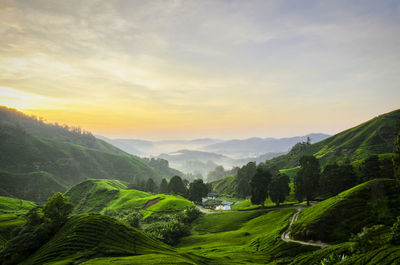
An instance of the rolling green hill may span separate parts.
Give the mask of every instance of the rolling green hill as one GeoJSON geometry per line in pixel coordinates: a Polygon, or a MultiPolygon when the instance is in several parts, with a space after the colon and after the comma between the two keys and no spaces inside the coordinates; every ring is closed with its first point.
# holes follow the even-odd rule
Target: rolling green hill
{"type": "Polygon", "coordinates": [[[394,179],[375,179],[359,185],[321,202],[300,212],[298,216],[298,220],[291,226],[291,234],[295,239],[320,240],[330,242],[342,242],[348,240],[351,234],[355,234],[360,232],[364,226],[369,226],[377,224],[383,224],[391,226],[400,212],[400,195],[394,179]]]}
{"type": "Polygon", "coordinates": [[[306,146],[296,145],[288,154],[265,161],[272,170],[292,169],[298,166],[298,162],[301,156],[306,155],[313,155],[319,159],[321,166],[342,161],[353,161],[363,159],[371,155],[375,155],[393,152],[394,144],[398,129],[398,124],[400,121],[400,110],[396,110],[389,113],[383,114],[357,126],[337,134],[317,143],[306,146]]]}
{"type": "MultiPolygon", "coordinates": [[[[358,166],[366,158],[371,155],[380,155],[380,158],[389,158],[394,148],[395,138],[399,129],[400,117],[400,109],[389,113],[383,114],[355,127],[344,131],[314,144],[296,144],[288,154],[276,157],[264,162],[270,170],[274,172],[278,172],[289,175],[292,180],[299,169],[299,161],[302,156],[307,155],[314,155],[319,161],[322,168],[329,164],[341,162],[352,162],[353,166],[358,166]]],[[[237,183],[234,176],[230,176],[218,180],[211,183],[214,191],[220,194],[235,194],[237,183]]]]}
{"type": "Polygon", "coordinates": [[[101,140],[95,138],[89,133],[56,125],[47,124],[41,121],[11,109],[0,107],[0,188],[3,192],[16,197],[33,201],[43,201],[57,191],[64,191],[69,187],[83,180],[90,178],[100,178],[117,179],[131,182],[135,176],[144,179],[151,177],[158,182],[163,177],[171,175],[173,171],[164,172],[164,168],[152,168],[149,161],[128,154],[101,140]]]}
{"type": "Polygon", "coordinates": [[[0,247],[8,240],[12,237],[12,232],[15,228],[23,225],[26,221],[24,215],[32,208],[36,206],[35,204],[31,202],[18,199],[0,196],[0,247]]]}
{"type": "Polygon", "coordinates": [[[49,262],[62,261],[62,264],[69,264],[77,260],[81,262],[93,257],[110,256],[127,256],[159,253],[168,254],[175,254],[172,248],[162,243],[147,236],[135,228],[129,227],[110,217],[97,214],[83,214],[72,217],[53,238],[44,245],[22,264],[43,264],[49,262]]]}
{"type": "Polygon", "coordinates": [[[94,179],[89,179],[71,188],[64,194],[69,197],[71,202],[75,204],[74,212],[77,213],[100,212],[111,211],[136,210],[141,212],[146,217],[155,212],[160,213],[173,212],[183,210],[187,206],[191,206],[195,204],[180,196],[174,195],[158,194],[154,195],[141,191],[126,188],[128,183],[116,180],[94,179]]]}

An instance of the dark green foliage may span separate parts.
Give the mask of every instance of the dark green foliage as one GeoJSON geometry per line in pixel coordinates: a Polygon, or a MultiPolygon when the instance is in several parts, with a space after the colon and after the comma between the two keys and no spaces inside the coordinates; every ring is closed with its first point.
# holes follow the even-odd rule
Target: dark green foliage
{"type": "Polygon", "coordinates": [[[260,164],[256,169],[256,173],[254,175],[251,179],[250,183],[251,189],[251,203],[254,204],[261,204],[262,208],[264,205],[265,200],[268,196],[268,187],[271,181],[272,176],[268,169],[266,168],[264,164],[260,164]]]}
{"type": "Polygon", "coordinates": [[[327,165],[323,171],[319,180],[320,190],[321,193],[329,196],[333,196],[354,186],[358,184],[358,178],[351,165],[343,165],[339,166],[336,164],[331,165],[327,165]]]}
{"type": "Polygon", "coordinates": [[[391,239],[391,243],[395,245],[400,245],[400,216],[398,216],[397,219],[397,221],[393,224],[392,229],[391,239]]]}
{"type": "Polygon", "coordinates": [[[168,185],[168,192],[172,194],[186,195],[186,188],[181,178],[182,177],[177,176],[173,176],[175,177],[172,177],[168,185]]]}
{"type": "Polygon", "coordinates": [[[124,221],[129,225],[133,227],[138,228],[140,227],[140,222],[143,218],[143,216],[138,212],[132,212],[125,216],[124,221]]]}
{"type": "Polygon", "coordinates": [[[73,207],[72,203],[69,202],[68,198],[63,196],[63,194],[59,193],[57,193],[52,196],[54,197],[49,198],[47,203],[44,205],[43,210],[42,209],[45,218],[49,219],[51,223],[57,226],[60,226],[65,223],[69,215],[72,211],[73,207]]]}
{"type": "Polygon", "coordinates": [[[23,228],[19,229],[15,237],[10,240],[0,254],[0,261],[4,264],[13,264],[18,263],[24,260],[45,243],[52,237],[67,220],[69,214],[71,213],[73,206],[61,193],[56,193],[53,197],[49,198],[47,203],[41,208],[35,207],[28,212],[26,216],[27,222],[23,228]]]}
{"type": "Polygon", "coordinates": [[[194,206],[190,206],[192,207],[186,207],[184,211],[184,222],[189,223],[190,223],[197,219],[202,213],[194,206]]]}
{"type": "Polygon", "coordinates": [[[164,177],[161,181],[159,188],[159,192],[161,193],[165,193],[164,194],[168,192],[168,183],[166,179],[164,177]]]}
{"type": "Polygon", "coordinates": [[[379,159],[377,155],[371,155],[373,156],[369,156],[363,163],[361,167],[362,180],[365,181],[371,180],[377,178],[381,178],[381,174],[380,163],[379,159]]]}
{"type": "Polygon", "coordinates": [[[189,184],[188,195],[188,199],[194,202],[199,204],[202,202],[202,198],[207,196],[207,195],[209,191],[209,188],[205,183],[204,184],[202,179],[196,179],[191,183],[189,184]]]}
{"type": "Polygon", "coordinates": [[[44,220],[41,214],[39,213],[40,207],[35,207],[31,209],[26,215],[27,224],[32,226],[36,226],[44,222],[44,220]]]}
{"type": "Polygon", "coordinates": [[[377,179],[363,183],[317,204],[303,210],[299,213],[297,221],[291,227],[291,234],[295,239],[312,240],[321,240],[325,242],[342,242],[348,240],[351,235],[361,232],[363,227],[379,224],[383,224],[386,226],[392,226],[400,212],[400,195],[393,179],[377,179]]]}
{"type": "Polygon", "coordinates": [[[174,245],[177,244],[180,238],[189,234],[190,230],[190,227],[182,222],[176,217],[171,217],[166,221],[162,221],[154,222],[147,226],[144,231],[151,236],[160,240],[170,245],[174,245]]]}
{"type": "Polygon", "coordinates": [[[145,191],[153,193],[154,192],[156,192],[157,185],[156,184],[152,178],[148,178],[150,179],[147,179],[145,190],[145,191]]]}
{"type": "Polygon", "coordinates": [[[297,173],[295,178],[294,183],[296,197],[300,202],[305,198],[307,201],[307,206],[309,203],[317,195],[319,186],[320,168],[318,160],[313,156],[302,156],[299,162],[301,167],[297,173]]]}
{"type": "Polygon", "coordinates": [[[385,237],[385,233],[389,228],[383,225],[373,225],[375,226],[368,227],[364,227],[362,231],[353,237],[352,236],[351,241],[355,242],[354,249],[357,251],[361,252],[365,252],[380,248],[381,247],[387,242],[387,237],[385,237]]]}
{"type": "Polygon", "coordinates": [[[388,158],[384,158],[380,160],[380,167],[381,171],[380,174],[382,178],[394,178],[394,173],[393,162],[392,157],[388,158]]]}
{"type": "Polygon", "coordinates": [[[285,201],[286,196],[288,196],[290,192],[289,181],[289,176],[288,176],[284,174],[278,174],[277,176],[273,177],[269,186],[269,195],[271,199],[271,201],[275,203],[278,207],[280,203],[281,203],[285,201]]]}
{"type": "Polygon", "coordinates": [[[399,184],[400,182],[400,133],[398,133],[395,144],[393,160],[393,165],[394,175],[398,182],[399,184]]]}
{"type": "Polygon", "coordinates": [[[113,218],[107,216],[96,214],[82,214],[73,217],[62,227],[55,236],[26,260],[22,264],[44,264],[50,262],[67,259],[71,264],[75,260],[86,260],[94,256],[98,257],[107,256],[127,256],[161,252],[174,253],[172,249],[163,243],[149,237],[144,234],[139,230],[126,225],[113,218]]]}
{"type": "Polygon", "coordinates": [[[0,258],[1,264],[7,265],[10,264],[16,264],[24,260],[37,250],[53,236],[55,231],[53,225],[49,223],[42,223],[36,226],[28,225],[23,227],[15,237],[8,242],[0,253],[0,258]]]}
{"type": "Polygon", "coordinates": [[[250,182],[251,178],[252,179],[256,172],[256,163],[254,162],[250,162],[238,170],[237,177],[236,176],[237,186],[236,191],[238,196],[243,198],[248,196],[251,195],[250,182]]]}
{"type": "Polygon", "coordinates": [[[154,215],[146,220],[150,224],[145,227],[144,231],[148,234],[170,245],[174,245],[178,243],[179,239],[189,234],[190,232],[190,224],[199,217],[201,213],[196,207],[192,206],[193,207],[188,207],[182,212],[177,214],[161,215],[154,215]]]}

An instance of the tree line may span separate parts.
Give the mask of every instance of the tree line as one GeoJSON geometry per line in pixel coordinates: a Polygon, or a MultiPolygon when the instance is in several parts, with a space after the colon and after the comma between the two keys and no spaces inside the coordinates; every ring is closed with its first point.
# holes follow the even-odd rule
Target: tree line
{"type": "Polygon", "coordinates": [[[167,194],[180,195],[196,203],[201,203],[203,198],[211,191],[211,185],[204,183],[202,179],[196,179],[191,182],[178,176],[174,176],[168,181],[164,177],[158,185],[151,177],[146,180],[140,179],[136,179],[135,183],[129,185],[128,189],[134,189],[141,190],[146,192],[155,193],[162,193],[167,194]]]}
{"type": "MultiPolygon", "coordinates": [[[[295,198],[300,202],[305,200],[309,206],[310,201],[314,200],[318,197],[322,199],[337,195],[339,193],[366,181],[378,178],[396,178],[400,184],[400,133],[396,141],[394,153],[392,157],[388,156],[369,155],[359,166],[354,166],[348,162],[338,163],[326,165],[322,171],[318,160],[313,156],[304,156],[300,158],[299,163],[300,168],[294,177],[294,190],[295,198]]],[[[279,173],[272,174],[270,169],[263,162],[258,165],[254,162],[250,162],[237,170],[236,183],[236,194],[243,198],[250,197],[252,204],[260,204],[264,208],[264,202],[268,197],[277,205],[285,201],[286,196],[290,193],[289,183],[290,179],[287,175],[279,173]]]]}

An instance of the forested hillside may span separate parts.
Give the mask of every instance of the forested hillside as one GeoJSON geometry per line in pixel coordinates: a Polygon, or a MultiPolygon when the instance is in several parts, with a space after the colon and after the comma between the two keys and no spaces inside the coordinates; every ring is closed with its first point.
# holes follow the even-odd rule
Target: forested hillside
{"type": "Polygon", "coordinates": [[[16,110],[0,107],[0,189],[6,194],[20,198],[35,201],[43,201],[53,193],[57,191],[64,191],[72,185],[89,178],[102,178],[117,179],[132,182],[136,179],[144,179],[151,178],[159,182],[162,177],[169,177],[179,172],[171,169],[166,165],[151,168],[151,162],[157,166],[159,161],[144,160],[126,153],[101,140],[97,139],[88,132],[83,132],[79,129],[45,123],[41,120],[27,116],[16,110]]]}
{"type": "Polygon", "coordinates": [[[289,153],[266,161],[268,167],[275,170],[288,169],[298,166],[299,159],[304,155],[314,155],[320,162],[322,166],[338,162],[354,161],[366,158],[371,155],[376,155],[386,153],[393,153],[395,138],[397,134],[400,120],[400,110],[394,111],[380,115],[368,121],[350,129],[344,131],[315,144],[299,143],[293,147],[289,153]]]}

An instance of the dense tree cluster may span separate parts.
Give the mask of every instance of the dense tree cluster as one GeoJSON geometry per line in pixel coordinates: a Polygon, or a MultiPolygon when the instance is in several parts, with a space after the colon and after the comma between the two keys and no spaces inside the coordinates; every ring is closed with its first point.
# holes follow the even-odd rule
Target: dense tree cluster
{"type": "Polygon", "coordinates": [[[296,199],[301,201],[305,198],[308,206],[311,200],[313,200],[318,193],[320,172],[320,166],[318,160],[313,156],[302,156],[299,162],[300,164],[300,169],[297,173],[294,180],[295,191],[296,199]]]}
{"type": "Polygon", "coordinates": [[[278,174],[277,176],[273,177],[269,186],[269,194],[271,201],[275,203],[278,206],[285,201],[286,196],[288,196],[290,192],[289,182],[290,182],[289,176],[288,176],[284,174],[278,174]]]}
{"type": "Polygon", "coordinates": [[[188,195],[188,199],[196,203],[200,203],[202,202],[202,198],[206,197],[209,191],[209,189],[208,185],[205,184],[202,179],[196,179],[191,183],[189,184],[188,195]]]}
{"type": "Polygon", "coordinates": [[[359,182],[358,178],[355,172],[353,167],[350,165],[341,165],[333,164],[331,165],[327,165],[324,169],[319,180],[320,188],[320,193],[331,196],[333,196],[358,184],[359,182]]]}
{"type": "Polygon", "coordinates": [[[264,202],[268,196],[268,188],[272,178],[271,174],[267,168],[262,164],[260,164],[256,169],[256,171],[250,182],[251,194],[251,200],[252,204],[261,204],[262,207],[264,207],[264,202]]]}
{"type": "Polygon", "coordinates": [[[243,198],[251,195],[250,181],[254,176],[256,172],[256,163],[254,162],[249,162],[249,163],[238,170],[237,177],[237,189],[236,191],[238,196],[243,198]]]}

